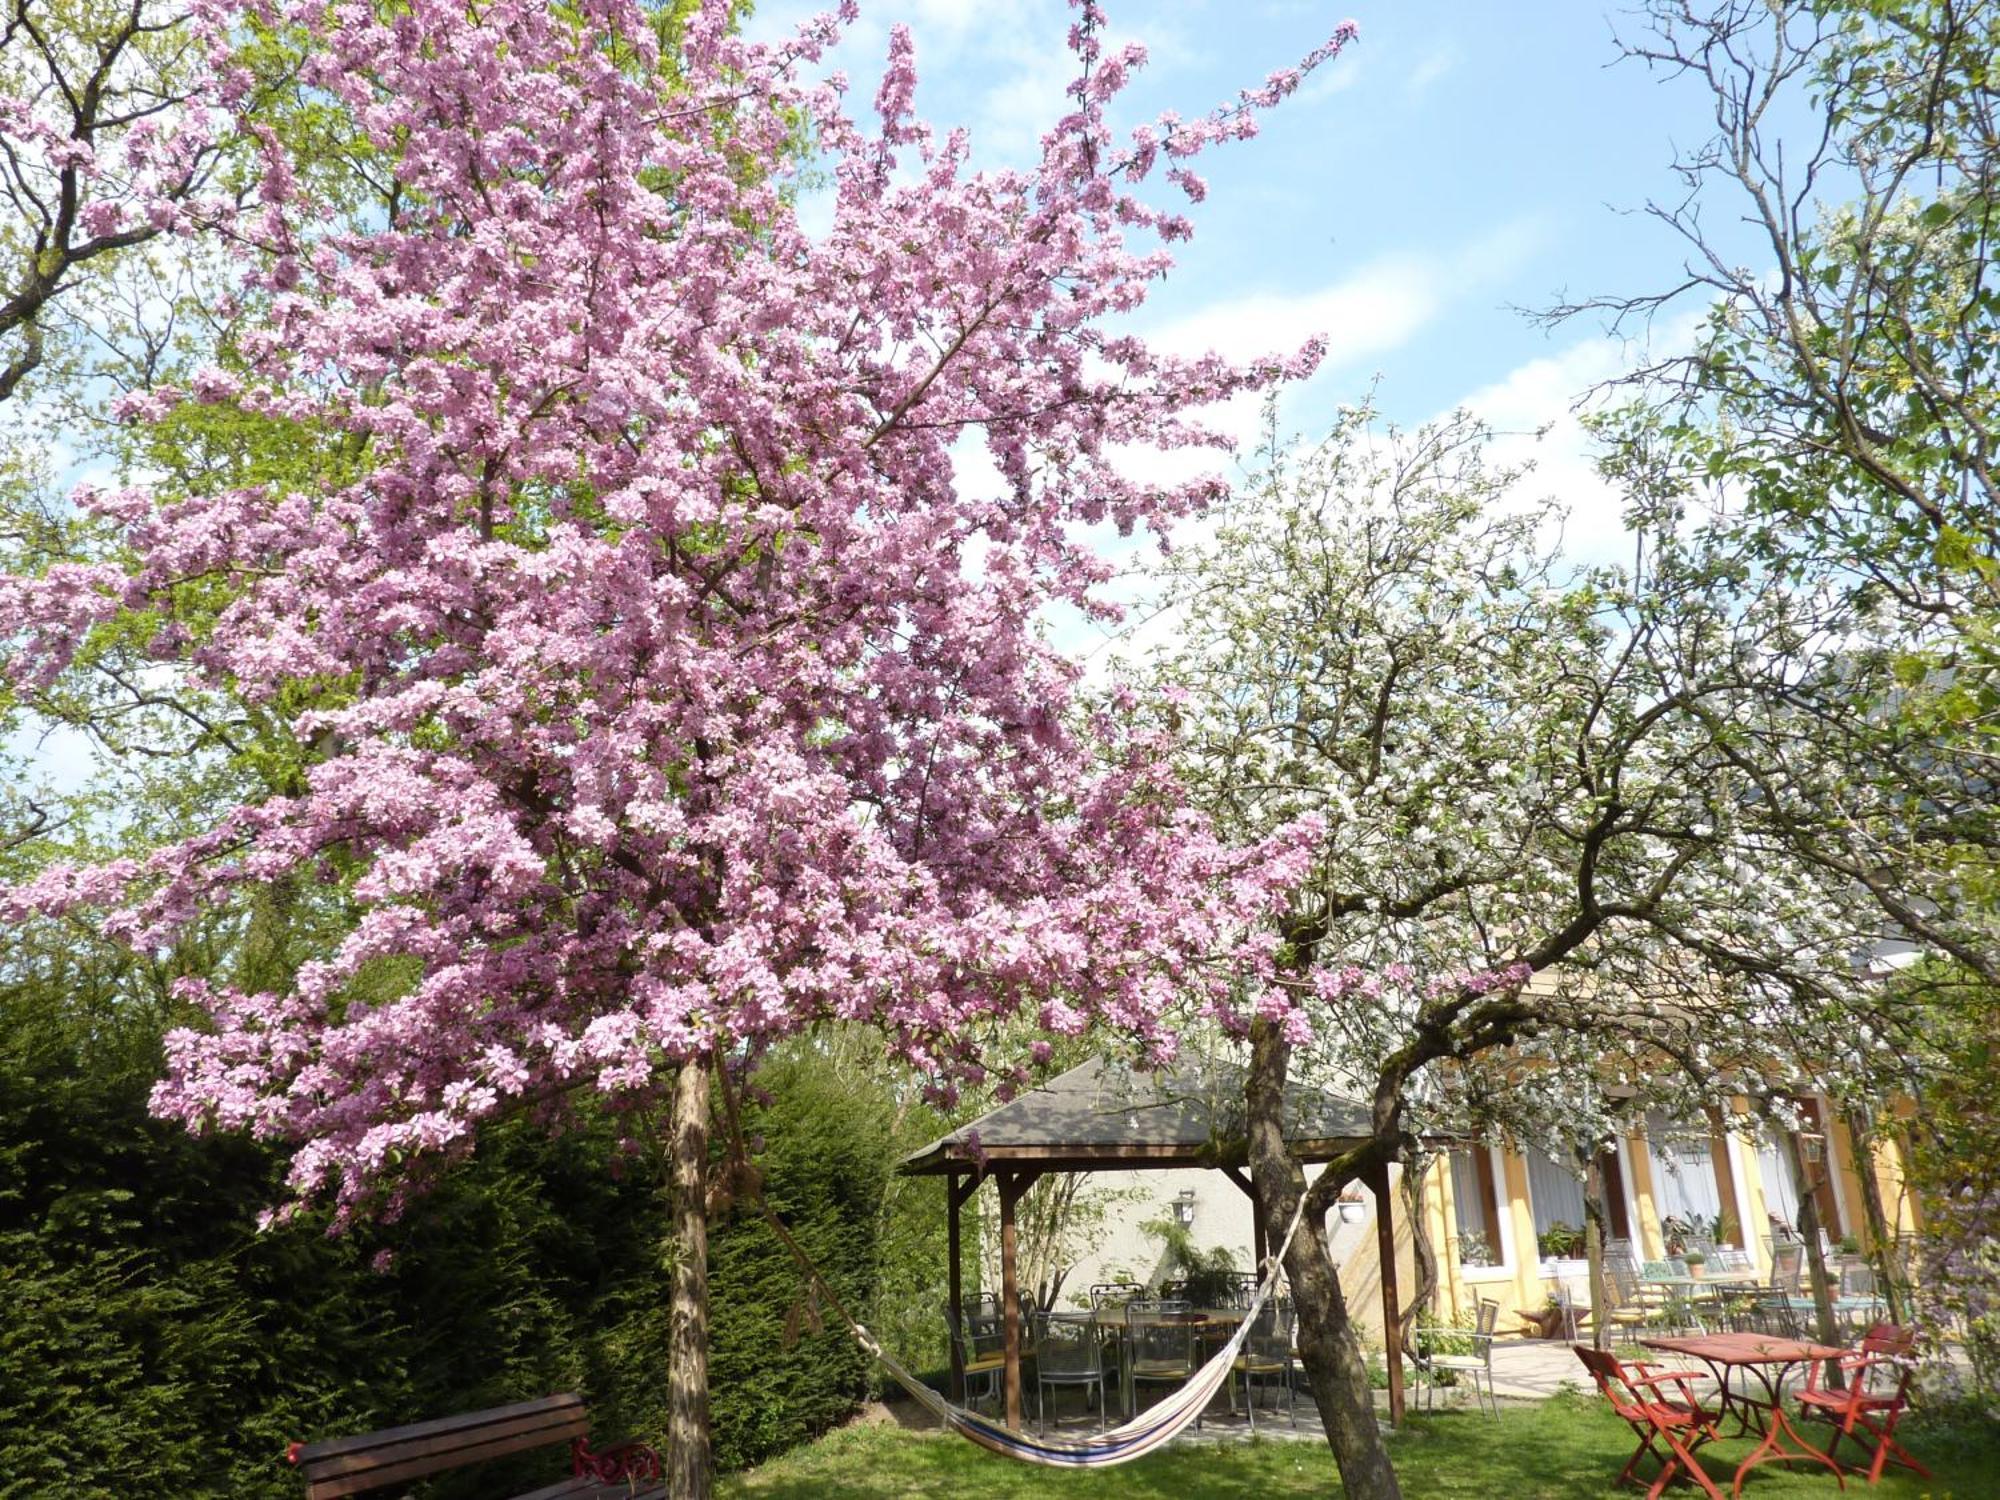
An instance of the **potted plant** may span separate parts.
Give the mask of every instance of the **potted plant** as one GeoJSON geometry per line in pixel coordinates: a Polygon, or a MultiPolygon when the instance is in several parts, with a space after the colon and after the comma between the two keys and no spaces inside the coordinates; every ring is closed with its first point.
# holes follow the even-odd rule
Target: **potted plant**
{"type": "Polygon", "coordinates": [[[1706,1254],[1698,1249],[1689,1249],[1682,1258],[1688,1270],[1689,1275],[1695,1279],[1703,1279],[1706,1254]]]}
{"type": "Polygon", "coordinates": [[[1359,1223],[1363,1217],[1365,1206],[1365,1199],[1359,1186],[1350,1184],[1342,1190],[1336,1205],[1341,1223],[1359,1223]]]}
{"type": "Polygon", "coordinates": [[[1562,1221],[1555,1221],[1537,1236],[1538,1250],[1543,1259],[1563,1259],[1576,1257],[1582,1253],[1584,1245],[1583,1231],[1562,1221]]]}
{"type": "Polygon", "coordinates": [[[1141,1231],[1160,1242],[1162,1249],[1160,1276],[1162,1283],[1173,1281],[1181,1283],[1180,1296],[1195,1307],[1225,1306],[1233,1294],[1237,1281],[1233,1254],[1225,1245],[1202,1249],[1195,1243],[1191,1230],[1170,1217],[1143,1222],[1141,1231]]]}

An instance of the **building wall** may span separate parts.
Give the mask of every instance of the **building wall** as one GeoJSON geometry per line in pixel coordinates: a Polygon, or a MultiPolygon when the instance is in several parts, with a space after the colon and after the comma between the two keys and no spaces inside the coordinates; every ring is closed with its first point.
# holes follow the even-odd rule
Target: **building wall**
{"type": "MultiPolygon", "coordinates": [[[[1487,1268],[1461,1265],[1452,1172],[1442,1156],[1433,1165],[1424,1183],[1425,1220],[1440,1261],[1439,1311],[1447,1317],[1473,1314],[1482,1298],[1498,1301],[1503,1333],[1518,1326],[1515,1313],[1542,1309],[1559,1279],[1567,1282],[1579,1305],[1588,1305],[1587,1273],[1581,1261],[1548,1262],[1538,1255],[1526,1157],[1511,1146],[1485,1146],[1493,1155],[1495,1184],[1504,1187],[1499,1264],[1487,1268]]],[[[1749,1101],[1733,1098],[1720,1110],[1721,1122],[1731,1127],[1710,1134],[1710,1159],[1722,1208],[1735,1217],[1760,1279],[1770,1272],[1769,1203],[1760,1170],[1756,1138],[1748,1132],[1749,1101]]],[[[1880,1188],[1886,1227],[1892,1235],[1914,1233],[1918,1222],[1899,1143],[1886,1135],[1877,1142],[1872,1161],[1858,1161],[1854,1143],[1843,1122],[1828,1119],[1825,1133],[1831,1155],[1830,1181],[1842,1231],[1870,1248],[1862,1207],[1859,1171],[1872,1171],[1880,1188]]],[[[1637,1254],[1643,1259],[1660,1259],[1666,1254],[1652,1157],[1643,1129],[1617,1141],[1617,1155],[1637,1254]]]]}
{"type": "MultiPolygon", "coordinates": [[[[1160,1241],[1140,1227],[1149,1221],[1170,1216],[1177,1197],[1190,1191],[1195,1212],[1190,1230],[1197,1247],[1227,1246],[1240,1270],[1253,1270],[1253,1221],[1249,1197],[1219,1170],[1187,1170],[1096,1173],[1094,1189],[1112,1202],[1096,1232],[1072,1249],[1076,1257],[1065,1277],[1060,1302],[1080,1306],[1093,1283],[1130,1279],[1156,1286],[1165,1274],[1160,1241]]],[[[1336,1210],[1328,1216],[1329,1249],[1353,1318],[1367,1346],[1381,1347],[1383,1314],[1372,1194],[1363,1193],[1359,1209],[1336,1210]]],[[[1398,1171],[1391,1173],[1400,1298],[1406,1303],[1415,1288],[1415,1248],[1407,1218],[1402,1206],[1398,1171]]],[[[982,1268],[982,1285],[998,1285],[997,1235],[989,1234],[988,1264],[982,1268]]],[[[988,1200],[989,1223],[998,1219],[988,1200]]]]}

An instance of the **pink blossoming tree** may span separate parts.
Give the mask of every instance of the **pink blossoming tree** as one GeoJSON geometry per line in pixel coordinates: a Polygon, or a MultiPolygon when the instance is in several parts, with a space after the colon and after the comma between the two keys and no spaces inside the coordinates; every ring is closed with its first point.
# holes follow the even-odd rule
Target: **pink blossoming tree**
{"type": "Polygon", "coordinates": [[[1251,367],[1163,355],[1105,325],[1140,304],[1189,225],[1134,190],[1157,174],[1198,199],[1190,158],[1254,125],[1352,30],[1216,113],[1113,135],[1105,115],[1144,53],[1106,50],[1089,0],[1070,36],[1080,75],[1031,172],[971,172],[963,133],[938,137],[912,116],[913,52],[898,31],[868,129],[801,71],[837,34],[827,17],[781,48],[744,44],[716,2],[667,27],[634,1],[242,5],[207,6],[214,103],[241,108],[252,84],[227,51],[249,28],[292,27],[309,37],[305,81],[351,111],[398,180],[391,213],[357,231],[265,131],[258,202],[225,224],[243,265],[239,361],[133,403],[139,421],[186,401],[236,404],[352,456],[346,484],[226,489],[164,504],[140,489],[84,495],[128,559],[7,580],[0,615],[17,681],[49,682],[97,621],[150,611],[155,655],[186,681],[269,705],[304,702],[293,729],[313,753],[299,794],[246,803],[147,859],[50,871],[7,897],[14,912],[96,908],[133,945],[155,946],[243,888],[310,877],[349,882],[356,916],[344,943],[276,994],[181,982],[211,1024],[174,1034],[156,1109],[197,1129],[243,1129],[292,1144],[295,1201],[388,1216],[497,1117],[598,1092],[617,1107],[670,1099],[677,1224],[670,1471],[676,1495],[707,1492],[704,1203],[711,1068],[827,1018],[866,1021],[938,1092],[1029,1062],[991,1049],[1001,1021],[1028,1012],[1060,1034],[1103,1022],[1164,1057],[1190,1007],[1218,1010],[1275,941],[1244,942],[1302,871],[1310,827],[1232,851],[1186,810],[1157,739],[1071,712],[1076,673],[1036,635],[1037,612],[1060,600],[1091,610],[1108,569],[1080,538],[1091,524],[1159,528],[1207,501],[1216,484],[1141,485],[1119,471],[1117,449],[1221,446],[1196,407],[1310,369],[1318,348],[1251,367]],[[785,189],[803,137],[832,182],[832,228],[809,234],[785,189]],[[964,441],[981,440],[1005,483],[986,495],[957,480],[964,441]],[[360,1003],[356,980],[395,965],[411,977],[394,1000],[360,1003]]]}

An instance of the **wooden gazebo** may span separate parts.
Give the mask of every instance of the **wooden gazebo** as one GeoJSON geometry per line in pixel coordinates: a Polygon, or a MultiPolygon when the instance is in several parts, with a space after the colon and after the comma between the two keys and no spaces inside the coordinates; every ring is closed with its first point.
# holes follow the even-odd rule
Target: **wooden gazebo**
{"type": "MultiPolygon", "coordinates": [[[[1199,1168],[1221,1171],[1248,1196],[1252,1193],[1246,1162],[1242,1071],[1232,1064],[1201,1063],[1143,1073],[1094,1057],[911,1154],[899,1166],[901,1174],[944,1176],[948,1217],[948,1295],[954,1324],[963,1327],[962,1208],[982,1183],[992,1178],[999,1195],[1006,1421],[1017,1430],[1021,1422],[1021,1351],[1015,1209],[1022,1195],[1044,1173],[1199,1168]]],[[[1328,1161],[1370,1137],[1370,1115],[1364,1103],[1322,1091],[1294,1086],[1286,1097],[1287,1141],[1304,1164],[1328,1161]]],[[[1386,1166],[1367,1183],[1375,1198],[1384,1326],[1392,1346],[1398,1315],[1392,1205],[1386,1166]]],[[[1387,1363],[1391,1421],[1401,1423],[1404,1407],[1402,1365],[1391,1348],[1387,1363]]],[[[959,1345],[951,1341],[952,1399],[964,1400],[964,1373],[959,1345]]],[[[1261,1219],[1253,1213],[1256,1260],[1261,1265],[1267,1250],[1261,1219]]]]}

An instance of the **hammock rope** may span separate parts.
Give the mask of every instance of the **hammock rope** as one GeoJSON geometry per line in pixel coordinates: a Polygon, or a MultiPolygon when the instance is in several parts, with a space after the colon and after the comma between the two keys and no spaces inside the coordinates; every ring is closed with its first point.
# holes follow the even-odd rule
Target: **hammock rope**
{"type": "Polygon", "coordinates": [[[1302,1193],[1279,1249],[1262,1263],[1263,1277],[1231,1338],[1174,1393],[1127,1422],[1088,1439],[1039,1438],[1007,1427],[1003,1422],[952,1403],[890,1355],[846,1306],[770,1205],[750,1164],[726,1067],[718,1059],[717,1070],[737,1162],[750,1173],[761,1214],[819,1295],[833,1308],[863,1351],[879,1363],[891,1378],[945,1426],[990,1452],[1020,1461],[1052,1467],[1089,1468],[1122,1465],[1166,1445],[1194,1422],[1231,1374],[1235,1360],[1282,1273],[1282,1264],[1303,1219],[1306,1195],[1302,1193]]]}

